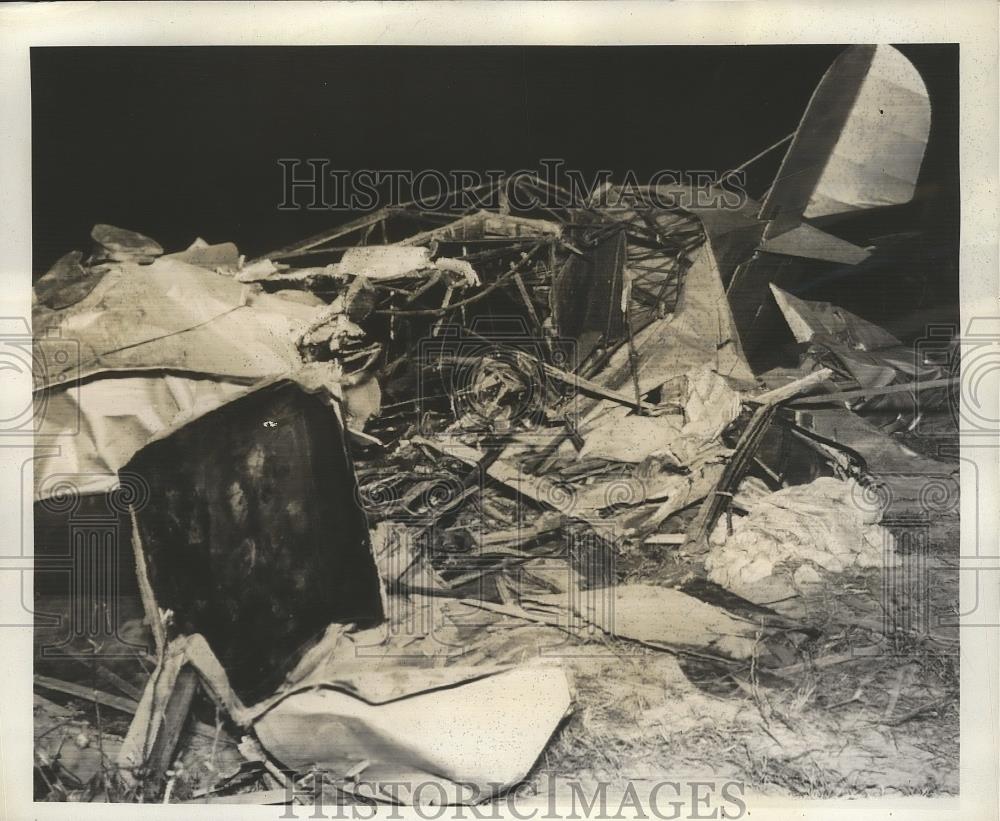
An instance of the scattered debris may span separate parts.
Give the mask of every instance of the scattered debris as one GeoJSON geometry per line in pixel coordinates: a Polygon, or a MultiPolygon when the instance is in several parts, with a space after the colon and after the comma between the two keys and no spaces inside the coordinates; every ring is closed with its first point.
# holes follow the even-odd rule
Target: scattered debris
{"type": "Polygon", "coordinates": [[[147,265],[163,254],[163,248],[153,240],[139,233],[105,224],[96,224],[91,232],[91,236],[95,244],[90,260],[93,265],[108,262],[131,262],[141,265],[147,265]]]}
{"type": "Polygon", "coordinates": [[[33,298],[37,303],[53,310],[59,310],[70,306],[85,298],[101,280],[103,274],[82,266],[83,253],[79,251],[71,251],[62,257],[41,277],[35,283],[33,289],[33,298]]]}
{"type": "Polygon", "coordinates": [[[809,484],[782,489],[756,502],[747,516],[732,516],[730,533],[726,523],[720,521],[715,527],[705,565],[710,580],[758,604],[771,604],[779,611],[793,605],[798,616],[804,615],[799,597],[821,596],[830,575],[841,575],[849,570],[863,572],[897,564],[892,533],[877,525],[881,514],[877,501],[866,497],[866,491],[855,482],[822,477],[809,484]]]}
{"type": "MultiPolygon", "coordinates": [[[[609,588],[602,588],[521,599],[525,618],[538,617],[544,622],[576,633],[585,625],[595,627],[610,635],[658,649],[714,655],[736,660],[747,660],[757,648],[761,626],[740,618],[676,589],[644,584],[627,584],[609,588]],[[583,623],[574,624],[574,617],[583,623]]],[[[491,607],[486,609],[520,615],[515,609],[491,607]]]]}
{"type": "MultiPolygon", "coordinates": [[[[109,495],[136,476],[143,497],[128,500],[136,581],[155,654],[134,653],[144,676],[141,700],[38,675],[36,687],[135,717],[95,758],[92,734],[69,712],[38,697],[36,772],[53,797],[82,794],[113,760],[120,794],[167,800],[223,800],[251,786],[264,802],[317,767],[339,774],[338,791],[415,777],[437,783],[450,804],[492,797],[528,777],[572,705],[567,660],[554,667],[532,663],[546,639],[681,659],[689,679],[707,688],[724,682],[752,700],[772,739],[767,688],[787,687],[793,675],[839,663],[808,658],[834,625],[812,617],[832,589],[856,591],[903,560],[870,491],[902,465],[949,478],[955,467],[914,453],[892,436],[946,400],[952,374],[905,359],[898,338],[838,306],[797,297],[810,260],[856,266],[870,253],[807,222],[808,218],[906,201],[912,195],[930,117],[922,84],[900,53],[881,46],[847,48],[817,88],[766,199],[734,209],[653,205],[627,186],[609,186],[601,203],[560,190],[560,207],[514,207],[552,185],[526,174],[494,182],[505,204],[498,210],[431,211],[416,203],[392,206],[248,262],[232,243],[195,243],[170,255],[150,238],[106,225],[94,226],[94,254],[69,253],[35,284],[35,335],[74,339],[80,358],[51,364],[36,374],[36,401],[47,403],[44,432],[67,446],[38,454],[36,501],[60,500],[56,475],[83,474],[78,494],[109,495]],[[242,764],[190,786],[174,766],[214,729],[191,716],[208,705],[241,743],[242,764]],[[802,353],[797,365],[768,368],[767,329],[782,316],[802,353]],[[72,727],[73,762],[41,740],[60,722],[72,727]],[[868,145],[876,87],[895,125],[868,145]],[[937,403],[922,403],[928,384],[937,403]]],[[[902,676],[884,721],[914,722],[946,700],[904,705],[902,676]]],[[[103,677],[134,697],[137,685],[106,669],[103,677]]]]}

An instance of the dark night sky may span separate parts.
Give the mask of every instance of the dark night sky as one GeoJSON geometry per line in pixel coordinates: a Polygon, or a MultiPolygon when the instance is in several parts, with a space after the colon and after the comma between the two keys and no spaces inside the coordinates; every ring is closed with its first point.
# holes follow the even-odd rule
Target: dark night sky
{"type": "MultiPolygon", "coordinates": [[[[537,169],[539,158],[558,157],[587,175],[604,166],[620,174],[631,167],[641,180],[660,168],[723,170],[735,166],[794,129],[819,79],[842,46],[756,46],[752,47],[594,47],[36,48],[31,53],[33,124],[33,266],[37,275],[69,249],[90,250],[89,229],[98,221],[146,232],[170,251],[184,247],[199,235],[210,241],[232,240],[251,256],[347,220],[346,214],[277,210],[282,194],[278,157],[323,157],[344,169],[537,169]]],[[[885,233],[909,228],[935,232],[948,258],[957,239],[958,48],[934,45],[901,47],[921,72],[931,95],[934,124],[917,200],[884,223],[885,233]]],[[[750,175],[750,194],[760,195],[773,176],[781,151],[750,175]]]]}

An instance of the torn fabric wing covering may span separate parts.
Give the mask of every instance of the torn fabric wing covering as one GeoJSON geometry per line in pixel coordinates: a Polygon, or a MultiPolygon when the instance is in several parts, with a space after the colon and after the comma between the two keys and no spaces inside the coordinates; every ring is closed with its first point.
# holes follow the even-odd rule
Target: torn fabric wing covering
{"type": "Polygon", "coordinates": [[[214,270],[218,268],[238,268],[240,263],[240,256],[237,246],[231,242],[211,244],[199,237],[185,250],[165,255],[164,260],[173,260],[214,270]]]}
{"type": "MultiPolygon", "coordinates": [[[[877,524],[881,514],[877,502],[866,501],[863,489],[854,482],[822,477],[809,484],[784,488],[758,501],[749,515],[735,518],[731,533],[727,533],[727,524],[720,521],[712,537],[712,547],[706,561],[709,578],[750,601],[781,604],[796,597],[800,587],[820,584],[824,574],[844,572],[847,567],[872,568],[894,561],[892,533],[877,524]]],[[[787,602],[788,608],[801,608],[801,602],[787,602]]]]}
{"type": "Polygon", "coordinates": [[[139,449],[157,434],[184,418],[223,404],[246,390],[246,383],[196,376],[157,372],[137,375],[117,375],[85,381],[70,390],[52,390],[45,393],[39,435],[57,440],[58,447],[38,451],[35,468],[35,502],[49,497],[55,492],[61,477],[74,476],[77,493],[86,494],[106,492],[118,485],[117,473],[139,449]]]}
{"type": "MultiPolygon", "coordinates": [[[[915,382],[926,384],[947,378],[947,368],[918,361],[912,347],[906,346],[886,330],[834,304],[799,299],[772,284],[771,289],[780,310],[797,341],[801,343],[812,343],[812,352],[818,359],[847,374],[863,387],[872,388],[915,382]]],[[[943,387],[923,391],[919,405],[916,398],[916,389],[856,400],[856,408],[864,407],[868,410],[929,410],[945,406],[949,400],[948,388],[943,387]]]]}
{"type": "Polygon", "coordinates": [[[880,327],[828,302],[803,300],[783,290],[772,283],[770,287],[777,303],[797,342],[802,343],[809,342],[816,334],[824,334],[838,338],[853,348],[868,351],[903,345],[897,338],[880,327]]]}
{"type": "Polygon", "coordinates": [[[37,376],[36,389],[54,384],[61,375],[82,378],[100,371],[169,368],[228,377],[265,378],[287,372],[289,363],[298,361],[295,337],[317,315],[317,308],[267,294],[252,294],[242,284],[208,270],[175,260],[159,259],[148,266],[125,262],[112,268],[88,296],[62,311],[36,310],[33,317],[34,335],[40,340],[52,332],[79,345],[79,360],[53,365],[37,376]]]}
{"type": "MultiPolygon", "coordinates": [[[[686,276],[675,313],[661,320],[655,320],[635,336],[639,392],[644,394],[664,384],[670,377],[709,363],[718,373],[737,381],[752,381],[753,377],[744,355],[712,250],[707,242],[692,255],[692,264],[686,276]]],[[[629,346],[623,345],[612,355],[605,372],[610,376],[603,382],[613,388],[622,389],[628,386],[631,373],[629,346]]]]}
{"type": "Polygon", "coordinates": [[[349,276],[364,277],[370,280],[386,280],[427,277],[425,272],[437,270],[454,274],[463,285],[476,286],[480,284],[478,276],[472,266],[464,260],[441,258],[432,261],[430,249],[422,246],[401,245],[363,246],[347,250],[340,262],[331,267],[338,272],[349,276]]]}
{"type": "Polygon", "coordinates": [[[365,277],[369,279],[386,279],[401,278],[432,266],[429,249],[419,246],[362,246],[347,250],[338,266],[339,270],[352,275],[365,277]]]}
{"type": "Polygon", "coordinates": [[[245,286],[215,272],[174,259],[161,258],[149,265],[112,264],[91,292],[78,301],[57,311],[37,303],[32,314],[36,349],[53,335],[72,344],[73,355],[61,362],[36,356],[45,366],[34,374],[36,407],[44,407],[39,434],[58,446],[39,453],[41,463],[36,465],[35,501],[46,498],[56,483],[48,478],[71,475],[79,493],[105,492],[118,484],[115,474],[151,437],[184,417],[221,405],[257,380],[286,374],[302,364],[294,342],[321,309],[264,293],[251,295],[245,286]]]}
{"type": "Polygon", "coordinates": [[[253,728],[266,749],[285,765],[299,772],[315,767],[346,772],[365,760],[373,770],[389,765],[391,771],[381,773],[385,781],[418,774],[446,779],[456,784],[476,786],[480,800],[524,779],[572,703],[565,673],[558,668],[532,667],[501,672],[441,689],[432,689],[377,704],[338,689],[317,687],[289,695],[256,721],[253,728]]]}

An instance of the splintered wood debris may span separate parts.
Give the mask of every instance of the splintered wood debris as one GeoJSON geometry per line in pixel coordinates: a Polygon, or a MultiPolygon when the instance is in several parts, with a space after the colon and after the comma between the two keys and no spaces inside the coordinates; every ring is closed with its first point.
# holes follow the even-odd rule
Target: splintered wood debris
{"type": "MultiPolygon", "coordinates": [[[[786,267],[780,289],[761,272],[761,250],[793,260],[831,254],[852,265],[867,255],[801,220],[853,195],[824,177],[773,189],[752,216],[648,205],[636,191],[611,189],[613,204],[594,205],[561,191],[564,207],[451,212],[395,205],[248,262],[233,245],[203,242],[169,255],[150,238],[102,224],[94,228],[95,251],[66,255],[36,285],[35,328],[77,340],[83,355],[70,372],[50,368],[35,390],[48,403],[47,434],[75,431],[74,448],[39,454],[35,492],[47,529],[62,533],[51,474],[88,473],[87,496],[125,494],[137,601],[128,652],[36,678],[36,776],[41,797],[207,801],[259,791],[260,801],[303,790],[305,772],[328,769],[338,791],[353,793],[362,779],[434,778],[454,804],[472,800],[460,787],[473,782],[480,801],[533,778],[614,734],[595,698],[612,678],[621,710],[633,684],[655,694],[634,711],[691,727],[684,704],[745,702],[754,708],[727,720],[759,745],[742,763],[717,759],[751,781],[764,758],[793,760],[802,744],[795,727],[826,709],[822,732],[835,737],[838,711],[872,704],[881,671],[866,646],[916,637],[912,624],[890,636],[877,634],[895,568],[914,559],[896,543],[894,475],[877,467],[892,453],[957,495],[956,465],[906,452],[890,433],[912,427],[922,412],[947,406],[952,381],[940,370],[908,363],[890,333],[838,307],[797,298],[786,267]],[[799,366],[760,370],[765,299],[802,345],[799,366]],[[831,675],[853,665],[875,670],[848,696],[831,675]],[[67,393],[68,377],[87,377],[80,394],[67,393]],[[636,657],[648,668],[629,679],[636,657]]],[[[951,683],[901,677],[883,711],[883,726],[899,728],[947,707],[951,683]]],[[[537,193],[551,184],[524,174],[495,184],[537,193]]],[[[882,172],[865,165],[858,183],[871,196],[882,172]]],[[[805,146],[793,140],[785,164],[808,166],[805,146]]],[[[852,159],[848,105],[838,157],[852,159]]],[[[860,55],[881,71],[884,54],[860,55]]],[[[799,129],[814,128],[812,105],[799,129]]],[[[947,648],[952,636],[923,639],[947,648]]]]}

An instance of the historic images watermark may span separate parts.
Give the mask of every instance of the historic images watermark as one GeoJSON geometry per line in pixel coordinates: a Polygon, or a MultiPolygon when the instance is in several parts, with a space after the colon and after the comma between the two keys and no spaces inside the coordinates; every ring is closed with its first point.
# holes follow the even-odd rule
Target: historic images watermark
{"type": "Polygon", "coordinates": [[[425,780],[368,781],[363,774],[347,783],[340,774],[317,768],[307,773],[295,774],[286,780],[287,803],[278,819],[333,819],[337,821],[365,821],[378,817],[393,821],[414,813],[419,818],[432,821],[443,818],[483,821],[512,817],[524,821],[546,821],[550,819],[580,819],[592,817],[618,819],[634,818],[676,821],[683,819],[738,819],[747,816],[746,784],[733,780],[721,781],[665,778],[661,780],[629,780],[615,784],[602,781],[589,782],[549,775],[540,777],[537,783],[523,783],[487,801],[502,790],[503,784],[478,785],[425,780]]]}
{"type": "Polygon", "coordinates": [[[577,207],[582,203],[602,208],[640,204],[657,208],[704,208],[739,209],[748,202],[744,171],[684,170],[662,169],[643,176],[630,169],[620,176],[605,168],[587,175],[577,169],[568,169],[563,159],[540,159],[538,169],[500,170],[379,169],[345,169],[337,167],[331,158],[279,158],[280,188],[279,209],[362,212],[403,203],[415,203],[430,211],[456,211],[511,206],[521,210],[577,207]],[[515,180],[530,181],[530,186],[507,184],[515,180]]]}

